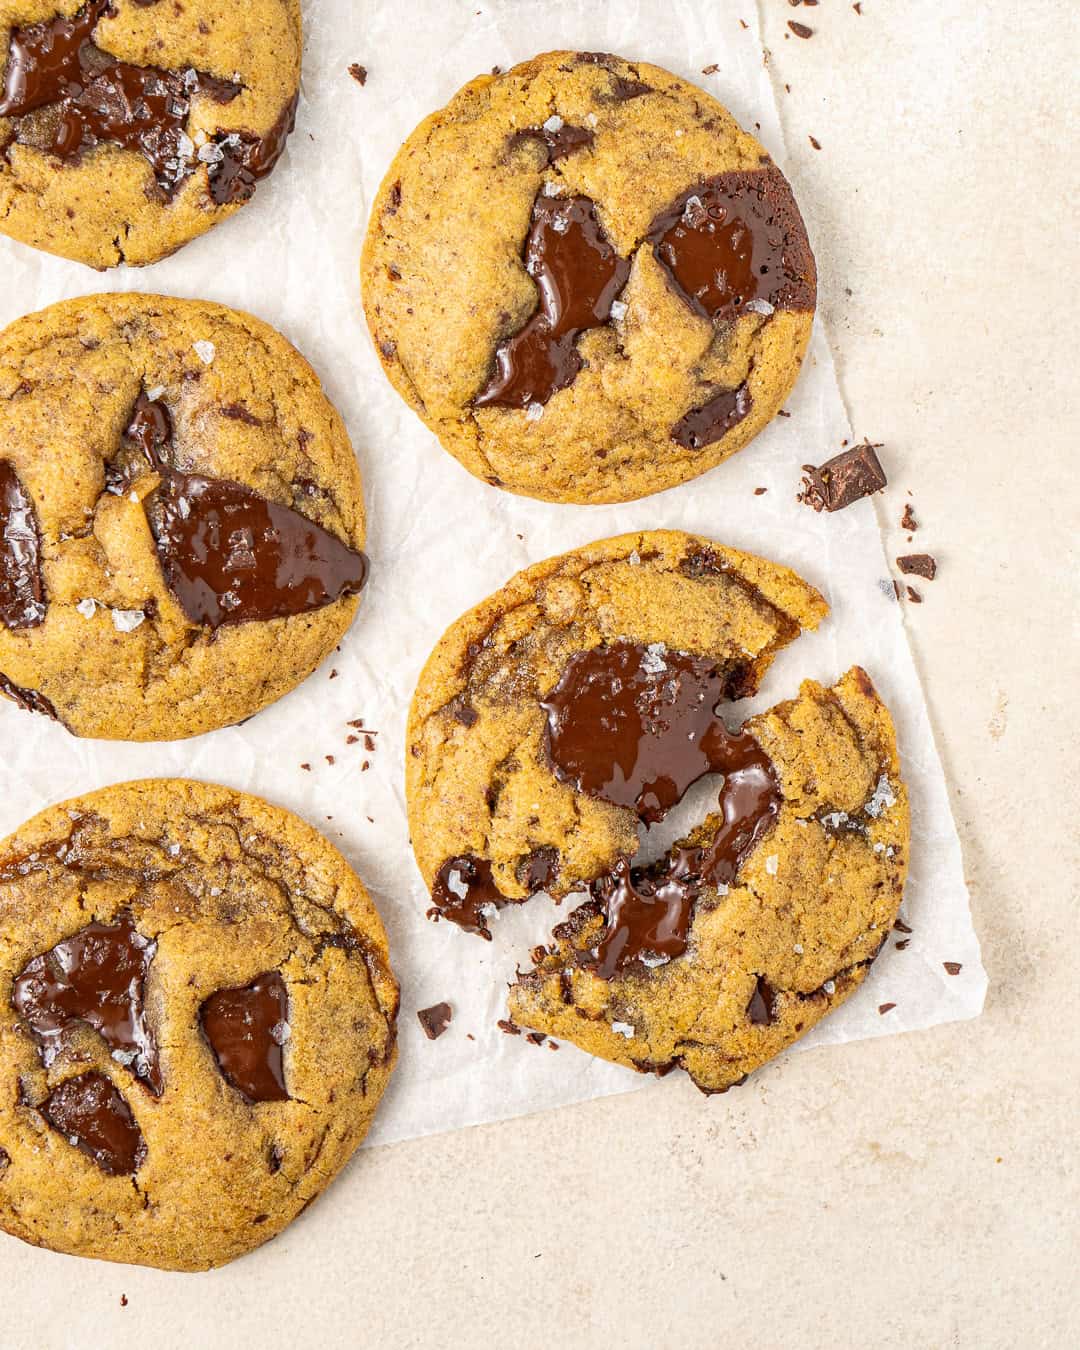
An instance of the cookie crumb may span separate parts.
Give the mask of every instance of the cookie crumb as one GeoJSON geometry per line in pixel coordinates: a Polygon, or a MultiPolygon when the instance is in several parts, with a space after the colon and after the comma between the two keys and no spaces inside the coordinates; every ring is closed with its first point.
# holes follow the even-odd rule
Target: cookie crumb
{"type": "Polygon", "coordinates": [[[453,1012],[452,1007],[449,1003],[444,1001],[417,1011],[417,1017],[427,1037],[431,1040],[436,1040],[448,1027],[452,1019],[453,1012]]]}
{"type": "Polygon", "coordinates": [[[361,86],[365,85],[368,73],[366,68],[362,65],[358,63],[351,63],[348,68],[348,72],[353,79],[361,86]]]}

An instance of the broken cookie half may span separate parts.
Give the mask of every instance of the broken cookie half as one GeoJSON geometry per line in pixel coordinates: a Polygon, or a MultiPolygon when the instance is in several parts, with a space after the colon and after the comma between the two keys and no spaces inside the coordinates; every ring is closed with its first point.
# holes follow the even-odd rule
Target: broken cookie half
{"type": "Polygon", "coordinates": [[[798,697],[730,731],[718,709],[753,694],[776,653],[828,612],[823,597],[790,570],[689,534],[664,530],[605,540],[530,568],[452,626],[435,649],[420,679],[410,718],[407,782],[413,846],[433,903],[429,913],[488,939],[492,914],[535,893],[586,896],[510,990],[514,1022],[569,1040],[600,1056],[649,1072],[684,1067],[705,1091],[724,1090],[812,1026],[861,982],[899,908],[907,857],[908,815],[891,722],[866,673],[855,667],[831,689],[806,681],[798,697]],[[690,834],[647,863],[642,830],[661,822],[698,780],[718,775],[713,813],[690,834]]]}

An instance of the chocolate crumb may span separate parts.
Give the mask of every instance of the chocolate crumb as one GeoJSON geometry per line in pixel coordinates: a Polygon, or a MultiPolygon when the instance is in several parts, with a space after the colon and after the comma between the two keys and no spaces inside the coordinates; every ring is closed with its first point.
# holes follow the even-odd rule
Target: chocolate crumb
{"type": "Polygon", "coordinates": [[[893,926],[894,930],[899,931],[905,934],[911,934],[914,930],[905,924],[901,919],[897,918],[894,922],[893,926]]]}
{"type": "Polygon", "coordinates": [[[714,63],[702,69],[702,73],[708,75],[718,73],[720,69],[719,64],[714,63]]]}
{"type": "Polygon", "coordinates": [[[328,678],[331,680],[337,678],[339,673],[336,668],[331,670],[328,678]]]}
{"type": "Polygon", "coordinates": [[[763,495],[769,490],[765,487],[758,487],[754,489],[754,495],[757,496],[763,495]]]}
{"type": "Polygon", "coordinates": [[[816,150],[821,150],[822,147],[820,142],[813,135],[809,135],[808,138],[812,146],[816,150]]]}
{"type": "Polygon", "coordinates": [[[326,761],[329,765],[333,765],[335,762],[335,757],[329,754],[324,757],[326,761]]]}
{"type": "Polygon", "coordinates": [[[959,974],[962,968],[962,963],[951,961],[945,961],[943,964],[945,970],[952,976],[959,974]]]}
{"type": "Polygon", "coordinates": [[[418,1010],[417,1017],[427,1037],[431,1040],[435,1040],[446,1030],[452,1019],[453,1010],[449,1002],[440,1002],[427,1008],[418,1010]]]}
{"type": "Polygon", "coordinates": [[[879,1015],[883,1015],[887,1013],[897,1006],[895,1002],[887,1002],[878,1006],[879,1015]]]}
{"type": "Polygon", "coordinates": [[[928,580],[933,580],[936,574],[936,560],[930,554],[914,554],[898,557],[896,561],[902,573],[909,575],[916,575],[928,580]]]}
{"type": "Polygon", "coordinates": [[[128,1299],[126,1294],[121,1294],[120,1299],[120,1307],[128,1307],[128,1299]]]}
{"type": "Polygon", "coordinates": [[[852,6],[853,10],[859,15],[862,16],[862,11],[861,0],[857,0],[852,6]]]}
{"type": "Polygon", "coordinates": [[[791,414],[787,411],[783,409],[779,409],[777,415],[784,418],[790,418],[791,414]]]}
{"type": "Polygon", "coordinates": [[[812,37],[814,30],[808,26],[799,22],[793,21],[788,21],[787,26],[795,35],[803,39],[808,39],[812,37]]]}
{"type": "Polygon", "coordinates": [[[475,1036],[471,1033],[467,1033],[465,1037],[471,1041],[475,1041],[475,1036]]]}
{"type": "Polygon", "coordinates": [[[366,84],[367,76],[368,72],[364,66],[357,63],[351,63],[348,68],[348,72],[357,83],[362,86],[366,84]]]}
{"type": "Polygon", "coordinates": [[[908,584],[906,590],[909,601],[913,603],[923,603],[923,597],[920,592],[908,584]]]}
{"type": "Polygon", "coordinates": [[[549,1050],[556,1051],[560,1048],[560,1044],[552,1040],[549,1040],[547,1044],[549,1049],[549,1050]]]}
{"type": "Polygon", "coordinates": [[[543,1044],[547,1038],[543,1033],[533,1031],[526,1034],[525,1039],[530,1043],[538,1046],[543,1044]]]}
{"type": "Polygon", "coordinates": [[[302,770],[310,772],[313,768],[309,762],[300,763],[300,767],[302,770]]]}
{"type": "Polygon", "coordinates": [[[354,734],[350,734],[345,738],[345,743],[349,745],[357,743],[360,739],[354,734]]]}
{"type": "Polygon", "coordinates": [[[825,510],[831,512],[842,509],[887,486],[887,478],[875,452],[881,446],[865,442],[843,451],[819,467],[804,465],[803,490],[796,499],[818,511],[825,510]]]}
{"type": "Polygon", "coordinates": [[[740,18],[739,21],[741,27],[746,30],[750,27],[744,20],[740,18]]]}
{"type": "Polygon", "coordinates": [[[504,1019],[500,1019],[496,1024],[498,1028],[506,1034],[516,1036],[521,1034],[521,1030],[511,1021],[504,1019]]]}
{"type": "Polygon", "coordinates": [[[919,527],[911,503],[906,503],[900,523],[900,528],[907,532],[915,532],[919,527]]]}
{"type": "Polygon", "coordinates": [[[895,944],[896,950],[903,951],[910,945],[910,939],[906,938],[895,944]]]}

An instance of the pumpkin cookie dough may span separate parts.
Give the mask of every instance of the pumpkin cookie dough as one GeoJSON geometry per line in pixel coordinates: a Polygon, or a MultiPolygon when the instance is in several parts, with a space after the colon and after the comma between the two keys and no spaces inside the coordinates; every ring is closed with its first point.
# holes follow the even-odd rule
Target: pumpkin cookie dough
{"type": "Polygon", "coordinates": [[[683,483],[741,449],[774,417],[794,383],[811,333],[817,273],[805,229],[787,181],[758,143],[708,94],[662,70],[602,53],[552,52],[497,75],[475,79],[413,132],[390,167],[374,205],[362,262],[364,304],[377,351],[394,386],[467,470],[495,486],[546,500],[590,503],[628,500],[683,483]]]}
{"type": "Polygon", "coordinates": [[[180,1270],[199,1270],[229,1262],[277,1234],[323,1190],[365,1136],[393,1066],[398,995],[382,923],[363,886],[336,849],[300,819],[253,797],[205,783],[151,779],[113,787],[49,808],[0,844],[0,994],[8,1011],[0,1026],[0,1227],[29,1242],[67,1253],[180,1270]]]}
{"type": "Polygon", "coordinates": [[[24,707],[54,717],[76,735],[129,740],[177,739],[242,721],[298,684],[334,649],[354,615],[367,572],[361,477],[343,424],[308,364],[275,330],[250,316],[210,303],[131,294],[95,296],[62,303],[14,323],[0,335],[0,691],[24,707]]]}
{"type": "Polygon", "coordinates": [[[295,120],[301,65],[300,0],[296,0],[97,0],[0,0],[0,41],[6,54],[0,91],[0,230],[21,242],[98,268],[153,263],[200,235],[248,201],[280,158],[295,120]]]}
{"type": "Polygon", "coordinates": [[[410,715],[407,778],[410,825],[417,861],[432,898],[431,914],[489,939],[493,912],[537,893],[586,896],[510,990],[514,1024],[572,1041],[590,1052],[647,1072],[682,1067],[707,1091],[724,1090],[806,1031],[859,985],[900,908],[908,850],[908,812],[889,715],[864,671],[854,667],[831,690],[807,680],[797,697],[729,731],[716,705],[752,695],[776,653],[828,612],[823,598],[790,570],[698,537],[665,531],[623,536],[535,565],[453,625],[440,641],[421,676],[410,715]],[[696,782],[723,774],[712,815],[648,863],[642,859],[640,826],[659,823],[696,782]]]}

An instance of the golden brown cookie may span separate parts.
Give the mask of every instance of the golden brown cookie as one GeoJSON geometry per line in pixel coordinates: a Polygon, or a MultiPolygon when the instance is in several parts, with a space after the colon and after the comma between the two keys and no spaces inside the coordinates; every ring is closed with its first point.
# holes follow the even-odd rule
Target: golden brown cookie
{"type": "Polygon", "coordinates": [[[338,852],[302,820],[255,797],[212,785],[180,780],[149,780],[110,787],[48,809],[0,844],[0,994],[8,1011],[0,1027],[0,1226],[26,1241],[69,1253],[180,1270],[199,1270],[229,1262],[278,1233],[325,1188],[365,1136],[393,1066],[398,995],[382,923],[362,884],[338,852]]]}
{"type": "Polygon", "coordinates": [[[525,570],[446,632],[421,675],[410,715],[407,784],[411,837],[435,916],[489,938],[492,913],[538,892],[586,897],[512,988],[509,1007],[515,1023],[574,1042],[593,1053],[646,1071],[684,1067],[704,1090],[723,1090],[803,1033],[858,986],[897,913],[907,868],[908,813],[890,718],[865,672],[855,667],[830,690],[808,680],[796,698],[729,731],[717,706],[753,694],[777,651],[823,619],[828,607],[816,591],[787,569],[698,537],[665,530],[606,540],[525,570]],[[646,862],[639,827],[662,821],[694,784],[710,775],[724,775],[711,815],[688,835],[646,862]]]}
{"type": "Polygon", "coordinates": [[[0,97],[0,230],[23,243],[99,268],[155,262],[212,227],[252,197],[258,182],[273,170],[294,124],[300,77],[301,23],[299,0],[91,0],[0,0],[0,39],[7,54],[0,97]]]}
{"type": "Polygon", "coordinates": [[[343,424],[309,365],[277,332],[253,317],[210,303],[129,293],[67,301],[17,321],[0,334],[0,690],[24,707],[53,716],[77,735],[130,740],[179,739],[243,720],[302,681],[342,638],[355,613],[366,574],[364,509],[359,471],[343,424]]]}
{"type": "Polygon", "coordinates": [[[363,302],[376,347],[393,385],[466,469],[489,483],[529,496],[564,502],[621,502],[685,482],[743,447],[773,418],[794,383],[810,335],[816,296],[816,269],[804,226],[787,182],[759,144],[710,95],[662,70],[601,53],[551,52],[500,75],[477,78],[413,132],[390,167],[375,201],[362,261],[363,302]]]}

